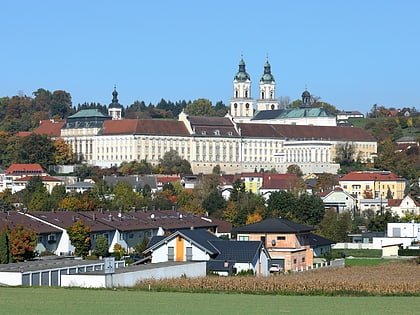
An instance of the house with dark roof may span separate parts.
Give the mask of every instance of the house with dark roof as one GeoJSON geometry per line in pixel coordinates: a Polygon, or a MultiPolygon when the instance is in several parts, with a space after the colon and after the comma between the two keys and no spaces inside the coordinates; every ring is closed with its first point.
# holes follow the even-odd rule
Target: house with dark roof
{"type": "Polygon", "coordinates": [[[145,256],[149,256],[152,263],[172,261],[182,262],[183,261],[206,261],[208,271],[217,273],[223,275],[235,274],[244,271],[252,270],[257,275],[267,276],[269,274],[268,269],[270,258],[261,241],[242,242],[222,240],[217,237],[213,234],[204,230],[189,229],[187,230],[179,230],[165,237],[152,238],[147,249],[143,252],[145,256]]]}
{"type": "Polygon", "coordinates": [[[246,225],[235,229],[236,237],[238,241],[262,241],[265,247],[270,255],[272,264],[278,264],[284,271],[293,270],[299,270],[308,268],[313,265],[313,258],[314,254],[311,246],[309,237],[314,228],[306,225],[299,224],[283,218],[270,218],[256,223],[246,225]]]}
{"type": "Polygon", "coordinates": [[[309,242],[310,246],[313,251],[314,257],[321,257],[326,253],[330,252],[333,244],[336,244],[336,242],[332,240],[323,237],[310,232],[309,237],[309,242]]]}

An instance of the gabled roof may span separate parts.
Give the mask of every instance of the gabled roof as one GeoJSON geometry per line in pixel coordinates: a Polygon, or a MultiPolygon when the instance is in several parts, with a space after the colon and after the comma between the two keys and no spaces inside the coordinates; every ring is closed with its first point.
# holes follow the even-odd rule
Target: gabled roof
{"type": "Polygon", "coordinates": [[[157,187],[156,178],[155,176],[143,175],[132,175],[128,176],[104,176],[103,178],[106,183],[110,186],[113,187],[117,184],[123,182],[128,182],[133,188],[134,189],[139,188],[143,188],[146,184],[152,189],[156,189],[157,187]]]}
{"type": "Polygon", "coordinates": [[[6,171],[7,174],[20,173],[18,174],[35,173],[44,173],[44,171],[40,164],[13,164],[9,166],[9,167],[6,171]]]}
{"type": "Polygon", "coordinates": [[[315,229],[309,226],[296,223],[286,219],[280,218],[268,218],[268,219],[255,223],[236,228],[236,232],[241,233],[290,233],[296,233],[309,232],[315,229]]]}
{"type": "Polygon", "coordinates": [[[385,171],[361,171],[357,172],[352,172],[347,174],[342,177],[339,181],[375,181],[379,182],[390,181],[406,181],[404,178],[400,177],[395,174],[391,172],[385,171]]]}
{"type": "Polygon", "coordinates": [[[33,132],[36,134],[40,135],[44,134],[49,136],[52,137],[60,137],[61,133],[61,130],[66,123],[65,121],[46,120],[42,120],[39,127],[36,128],[33,132]]]}
{"type": "Polygon", "coordinates": [[[315,248],[321,246],[327,246],[332,244],[336,244],[336,242],[334,241],[323,237],[312,233],[309,233],[308,239],[311,248],[315,248]]]}
{"type": "Polygon", "coordinates": [[[205,230],[196,229],[187,229],[183,230],[179,230],[175,232],[168,236],[153,242],[154,243],[143,252],[147,253],[154,250],[162,245],[166,242],[168,242],[173,239],[179,236],[183,237],[186,240],[194,244],[201,249],[211,255],[215,255],[219,254],[218,250],[211,243],[211,241],[217,241],[220,239],[215,236],[209,232],[205,230]]]}
{"type": "Polygon", "coordinates": [[[296,187],[298,182],[298,177],[294,174],[264,174],[263,183],[261,187],[260,188],[261,190],[266,189],[292,189],[296,187]]]}
{"type": "Polygon", "coordinates": [[[20,212],[14,211],[7,211],[3,212],[0,212],[0,231],[5,225],[10,229],[12,229],[19,225],[21,225],[30,230],[40,234],[49,233],[56,233],[61,232],[61,230],[52,226],[29,217],[20,212]]]}
{"type": "Polygon", "coordinates": [[[211,241],[211,244],[217,249],[219,253],[214,259],[219,260],[227,260],[225,261],[233,260],[240,263],[246,263],[253,262],[258,255],[260,250],[262,247],[262,241],[235,241],[219,240],[211,241]]]}
{"type": "Polygon", "coordinates": [[[284,114],[285,110],[283,109],[276,109],[274,110],[266,110],[258,111],[251,120],[253,121],[256,120],[267,120],[276,119],[280,117],[283,112],[284,114]]]}
{"type": "MultiPolygon", "coordinates": [[[[62,180],[48,175],[44,176],[39,176],[42,182],[63,182],[62,180]]],[[[33,176],[26,176],[13,180],[16,182],[25,182],[29,181],[32,177],[33,176]]]]}

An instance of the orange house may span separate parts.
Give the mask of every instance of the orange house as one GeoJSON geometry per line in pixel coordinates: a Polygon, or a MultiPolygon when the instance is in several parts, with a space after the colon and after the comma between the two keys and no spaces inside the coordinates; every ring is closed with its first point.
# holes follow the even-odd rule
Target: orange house
{"type": "Polygon", "coordinates": [[[281,218],[270,218],[263,221],[243,226],[236,229],[238,241],[263,241],[264,245],[271,257],[271,264],[278,264],[284,271],[293,270],[300,270],[312,267],[314,254],[309,242],[309,237],[313,228],[309,226],[300,224],[281,218]]]}

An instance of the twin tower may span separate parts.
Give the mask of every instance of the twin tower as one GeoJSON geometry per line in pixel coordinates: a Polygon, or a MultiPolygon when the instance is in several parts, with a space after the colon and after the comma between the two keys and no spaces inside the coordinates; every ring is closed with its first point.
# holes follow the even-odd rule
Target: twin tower
{"type": "MultiPolygon", "coordinates": [[[[230,113],[233,118],[245,119],[246,120],[252,118],[254,115],[254,100],[251,96],[251,80],[249,75],[246,71],[244,59],[242,58],[239,64],[239,69],[234,77],[233,84],[233,96],[230,101],[230,113]]],[[[260,79],[259,86],[259,95],[256,101],[256,108],[258,111],[269,110],[275,110],[280,109],[280,104],[279,100],[275,98],[275,81],[274,77],[271,73],[271,68],[270,64],[267,60],[264,66],[264,72],[260,79]]]]}

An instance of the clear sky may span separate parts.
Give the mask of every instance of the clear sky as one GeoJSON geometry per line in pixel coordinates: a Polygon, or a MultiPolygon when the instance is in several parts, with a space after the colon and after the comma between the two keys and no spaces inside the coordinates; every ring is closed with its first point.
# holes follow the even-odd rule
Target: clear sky
{"type": "Polygon", "coordinates": [[[250,0],[174,1],[170,0],[136,1],[81,0],[63,1],[52,0],[36,1],[3,1],[1,8],[0,31],[2,44],[0,50],[0,66],[1,72],[0,97],[22,94],[30,95],[40,87],[50,91],[65,90],[71,94],[74,105],[85,102],[111,103],[114,83],[117,87],[119,102],[127,107],[136,100],[156,103],[162,98],[173,101],[207,98],[213,102],[222,101],[227,105],[233,94],[232,82],[242,54],[252,81],[251,97],[258,98],[258,83],[268,56],[276,83],[276,97],[287,96],[292,100],[299,99],[306,86],[310,93],[342,110],[359,110],[364,114],[375,104],[391,107],[420,107],[420,1],[416,0],[353,0],[349,1],[331,0],[274,0],[260,1],[250,0]]]}

